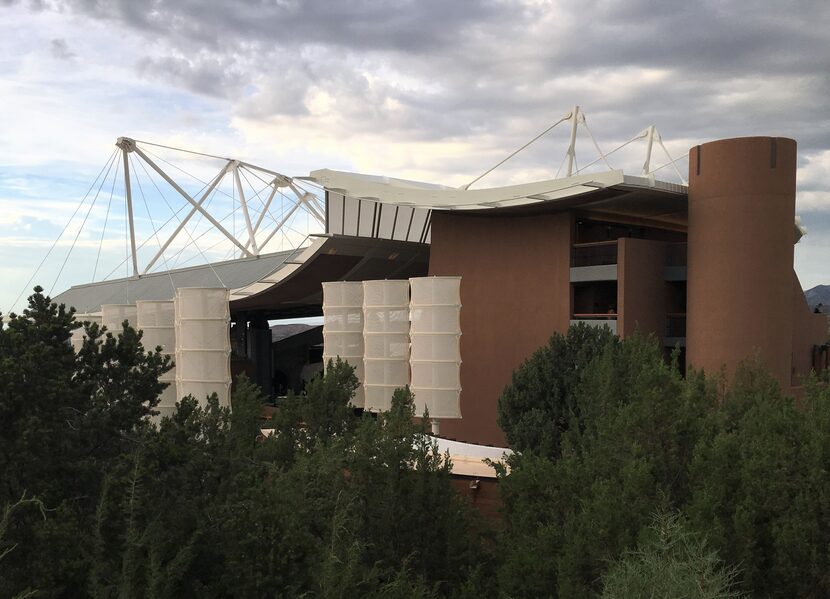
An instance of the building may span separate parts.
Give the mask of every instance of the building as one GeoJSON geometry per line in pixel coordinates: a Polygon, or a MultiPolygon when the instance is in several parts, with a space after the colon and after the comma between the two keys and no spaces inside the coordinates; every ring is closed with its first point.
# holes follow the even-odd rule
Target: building
{"type": "Polygon", "coordinates": [[[740,361],[757,354],[786,390],[796,394],[809,371],[828,367],[827,319],[809,309],[793,267],[793,247],[802,233],[795,223],[796,142],[785,138],[757,137],[714,141],[690,149],[688,186],[612,171],[499,188],[468,190],[326,170],[311,172],[311,178],[326,188],[326,232],[298,251],[75,287],[55,298],[92,314],[113,297],[125,301],[171,299],[174,285],[215,286],[217,272],[230,291],[231,344],[235,371],[248,370],[268,394],[274,391],[274,368],[269,320],[321,314],[323,282],[398,279],[431,275],[461,277],[461,419],[441,420],[441,435],[464,443],[504,446],[504,436],[496,422],[497,400],[515,368],[555,332],[565,332],[572,322],[609,327],[623,337],[638,331],[655,335],[667,351],[679,346],[683,365],[730,376],[740,361]]]}

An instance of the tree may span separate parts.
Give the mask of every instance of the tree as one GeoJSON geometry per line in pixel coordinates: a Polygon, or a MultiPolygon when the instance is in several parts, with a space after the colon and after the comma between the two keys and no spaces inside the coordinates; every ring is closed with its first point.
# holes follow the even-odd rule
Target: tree
{"type": "MultiPolygon", "coordinates": [[[[685,382],[671,365],[666,363],[653,339],[636,336],[621,341],[611,340],[573,367],[580,373],[571,396],[571,421],[561,434],[560,453],[554,458],[531,451],[511,457],[500,481],[504,499],[505,530],[502,545],[506,547],[499,573],[502,590],[516,596],[546,594],[564,597],[583,596],[599,592],[599,579],[609,563],[634,546],[641,532],[649,526],[649,514],[662,509],[675,510],[683,506],[689,495],[688,469],[697,441],[705,431],[700,416],[716,404],[714,389],[694,379],[685,382]]],[[[538,367],[532,361],[523,368],[538,367]]]]}
{"type": "MultiPolygon", "coordinates": [[[[607,344],[589,359],[563,365],[581,374],[518,372],[516,380],[571,379],[570,419],[561,430],[558,452],[547,451],[543,435],[541,448],[527,443],[526,450],[511,457],[501,470],[501,488],[504,501],[504,529],[500,537],[501,559],[498,570],[500,591],[512,596],[588,596],[602,592],[602,576],[632,593],[636,581],[654,581],[655,568],[674,563],[672,554],[645,543],[652,535],[649,513],[677,513],[689,535],[702,540],[730,567],[739,566],[738,587],[752,596],[826,597],[830,592],[830,475],[826,466],[830,457],[830,386],[814,376],[799,403],[782,393],[775,379],[759,364],[751,360],[740,367],[730,385],[690,371],[684,379],[664,359],[653,341],[636,336],[607,344]],[[608,566],[623,563],[609,579],[608,566]]],[[[530,360],[522,369],[560,368],[559,363],[530,360]]],[[[671,566],[679,577],[689,577],[697,570],[679,562],[671,566]]]]}
{"type": "Polygon", "coordinates": [[[592,327],[581,323],[569,328],[566,335],[554,334],[546,345],[539,349],[513,373],[512,382],[503,391],[498,404],[498,423],[504,432],[511,447],[519,452],[532,452],[553,458],[559,457],[562,436],[575,421],[581,421],[581,413],[576,397],[578,388],[589,371],[585,368],[593,358],[610,346],[615,346],[619,339],[606,327],[592,327]]]}
{"type": "Polygon", "coordinates": [[[656,597],[682,597],[690,599],[728,599],[746,596],[736,589],[737,569],[724,565],[716,551],[709,548],[705,540],[691,530],[678,514],[661,513],[656,515],[653,523],[636,550],[627,552],[621,559],[613,563],[603,577],[602,599],[650,599],[656,597]]]}
{"type": "Polygon", "coordinates": [[[713,546],[731,563],[741,564],[743,584],[754,593],[775,596],[824,597],[830,593],[830,551],[826,542],[830,529],[830,478],[826,467],[830,451],[826,428],[830,423],[830,392],[814,381],[801,406],[781,392],[775,379],[757,362],[749,362],[740,367],[720,406],[706,415],[713,434],[698,445],[690,469],[693,491],[686,509],[693,527],[706,531],[713,546]]]}
{"type": "Polygon", "coordinates": [[[6,542],[16,544],[16,550],[7,556],[0,579],[0,595],[9,596],[24,588],[36,586],[44,596],[57,595],[69,589],[83,588],[88,567],[86,530],[90,529],[98,495],[104,480],[103,474],[147,427],[146,419],[164,386],[157,378],[170,367],[169,359],[156,352],[144,353],[139,334],[127,327],[117,339],[96,325],[87,326],[88,341],[76,356],[69,343],[72,330],[82,325],[74,321],[74,310],[55,304],[37,287],[22,315],[11,314],[0,325],[0,455],[0,502],[8,506],[25,493],[39,498],[45,506],[47,519],[27,511],[8,526],[6,542]]]}

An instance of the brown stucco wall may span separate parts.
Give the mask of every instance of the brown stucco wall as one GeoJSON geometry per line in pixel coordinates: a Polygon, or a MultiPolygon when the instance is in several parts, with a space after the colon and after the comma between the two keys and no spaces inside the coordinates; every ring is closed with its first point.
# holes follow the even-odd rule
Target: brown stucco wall
{"type": "Polygon", "coordinates": [[[484,516],[494,520],[499,518],[502,503],[498,488],[498,480],[494,478],[480,478],[472,476],[451,475],[451,485],[457,492],[468,500],[471,506],[478,510],[484,516]]]}
{"type": "Polygon", "coordinates": [[[441,420],[441,436],[467,442],[505,446],[504,434],[496,423],[498,397],[511,379],[511,374],[531,353],[544,344],[554,332],[566,332],[570,318],[570,272],[571,216],[567,214],[553,214],[522,217],[486,217],[437,212],[433,214],[429,275],[461,275],[461,359],[461,404],[462,420],[441,420]]]}
{"type": "Polygon", "coordinates": [[[631,335],[637,330],[644,334],[653,334],[660,340],[664,337],[667,297],[667,286],[665,278],[666,243],[632,238],[619,238],[618,245],[618,334],[623,337],[631,335]]]}
{"type": "Polygon", "coordinates": [[[793,270],[792,277],[793,335],[792,340],[792,377],[791,384],[795,387],[799,387],[813,368],[823,369],[823,364],[813,364],[813,358],[812,349],[814,345],[822,345],[828,341],[827,316],[823,314],[814,314],[807,302],[796,274],[793,270]]]}
{"type": "Polygon", "coordinates": [[[755,137],[715,141],[690,149],[689,161],[687,356],[689,365],[712,373],[725,366],[728,376],[733,373],[738,362],[757,352],[785,389],[790,385],[793,336],[793,292],[792,283],[795,197],[796,145],[794,140],[783,138],[755,137]]]}

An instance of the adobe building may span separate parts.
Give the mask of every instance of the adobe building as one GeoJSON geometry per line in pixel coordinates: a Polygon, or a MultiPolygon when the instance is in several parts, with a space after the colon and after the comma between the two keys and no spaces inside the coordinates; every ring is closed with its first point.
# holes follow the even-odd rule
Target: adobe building
{"type": "MultiPolygon", "coordinates": [[[[810,371],[827,367],[827,332],[825,318],[811,312],[793,268],[793,248],[801,233],[795,223],[796,144],[792,139],[757,137],[714,141],[690,149],[689,187],[625,175],[617,171],[513,188],[496,201],[468,201],[464,194],[448,192],[456,204],[440,208],[438,192],[423,192],[431,198],[429,274],[461,276],[461,405],[462,419],[441,421],[441,435],[474,443],[504,445],[504,437],[496,423],[497,400],[514,370],[555,332],[564,333],[573,322],[609,327],[623,338],[637,330],[658,337],[667,351],[679,345],[682,363],[714,375],[724,368],[728,377],[740,361],[758,354],[786,390],[795,393],[810,371]]],[[[394,182],[383,196],[375,186],[347,175],[319,173],[321,181],[364,195],[391,197],[394,182]]]]}
{"type": "Polygon", "coordinates": [[[787,138],[751,137],[710,142],[690,149],[688,186],[614,170],[491,189],[462,189],[327,170],[313,171],[310,178],[325,188],[326,232],[296,252],[270,254],[218,264],[73,287],[55,299],[92,314],[114,297],[128,301],[170,299],[170,280],[193,286],[214,286],[213,274],[220,273],[230,291],[232,371],[248,371],[269,395],[274,392],[274,372],[281,369],[272,347],[269,320],[322,315],[322,283],[433,276],[461,277],[460,418],[440,421],[440,436],[466,443],[503,447],[506,439],[497,424],[497,401],[515,369],[556,332],[564,333],[573,322],[608,327],[622,337],[638,331],[656,336],[667,351],[679,346],[683,366],[731,375],[739,361],[758,354],[787,392],[797,393],[804,377],[828,366],[827,319],[809,309],[793,267],[793,247],[802,233],[795,223],[796,143],[787,138]]]}

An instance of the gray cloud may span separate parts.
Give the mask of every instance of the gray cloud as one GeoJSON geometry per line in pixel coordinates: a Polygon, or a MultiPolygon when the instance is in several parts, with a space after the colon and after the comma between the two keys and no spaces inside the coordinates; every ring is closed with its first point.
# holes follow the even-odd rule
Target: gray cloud
{"type": "Polygon", "coordinates": [[[70,50],[66,40],[58,38],[50,41],[50,52],[53,58],[60,60],[71,60],[77,55],[70,50]]]}
{"type": "Polygon", "coordinates": [[[697,141],[727,136],[763,133],[796,136],[805,154],[830,147],[830,119],[825,108],[830,89],[830,38],[820,24],[830,22],[830,4],[823,0],[745,1],[567,0],[544,2],[413,0],[244,0],[231,3],[214,0],[154,0],[149,4],[128,0],[52,0],[52,10],[104,21],[146,37],[148,51],[136,64],[139,75],[228,101],[235,116],[258,119],[282,117],[308,118],[314,98],[325,96],[345,133],[378,131],[401,140],[472,139],[486,134],[500,141],[493,154],[514,148],[577,102],[584,106],[600,139],[621,142],[653,121],[667,137],[697,141]]]}

